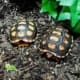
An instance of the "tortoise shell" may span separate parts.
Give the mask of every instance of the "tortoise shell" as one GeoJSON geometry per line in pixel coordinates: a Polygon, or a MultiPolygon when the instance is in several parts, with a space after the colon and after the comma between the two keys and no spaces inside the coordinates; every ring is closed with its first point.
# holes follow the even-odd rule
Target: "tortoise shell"
{"type": "Polygon", "coordinates": [[[36,27],[34,22],[32,21],[27,21],[24,19],[20,20],[17,24],[14,24],[10,31],[10,42],[15,45],[24,46],[29,46],[29,43],[31,43],[35,41],[36,33],[36,27]]]}
{"type": "Polygon", "coordinates": [[[65,57],[66,55],[67,57],[67,53],[71,46],[72,42],[72,37],[69,33],[67,29],[66,29],[61,26],[57,26],[56,28],[52,28],[46,31],[48,32],[44,33],[44,35],[42,37],[39,47],[40,51],[42,51],[42,52],[47,54],[45,55],[49,58],[60,58],[60,59],[65,57]]]}

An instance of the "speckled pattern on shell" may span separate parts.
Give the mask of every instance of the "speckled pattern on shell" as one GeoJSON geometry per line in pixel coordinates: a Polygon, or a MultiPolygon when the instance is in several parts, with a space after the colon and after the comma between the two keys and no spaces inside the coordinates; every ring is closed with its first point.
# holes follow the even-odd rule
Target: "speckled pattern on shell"
{"type": "Polygon", "coordinates": [[[72,42],[72,37],[69,33],[69,31],[61,26],[57,26],[56,28],[51,28],[48,32],[44,33],[44,34],[41,40],[39,48],[40,48],[40,49],[43,53],[47,53],[47,55],[51,58],[53,56],[57,57],[58,58],[64,58],[67,54],[67,53],[71,46],[72,42]],[[49,56],[49,54],[50,54],[50,55],[49,56]]]}

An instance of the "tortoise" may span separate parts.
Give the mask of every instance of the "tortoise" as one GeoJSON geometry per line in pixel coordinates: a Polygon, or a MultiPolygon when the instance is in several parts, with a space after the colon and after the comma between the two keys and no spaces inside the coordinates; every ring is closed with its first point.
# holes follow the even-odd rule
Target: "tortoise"
{"type": "Polygon", "coordinates": [[[37,29],[36,31],[36,26],[34,22],[35,21],[26,20],[25,18],[21,17],[20,19],[19,17],[19,21],[18,19],[16,24],[13,24],[13,25],[10,30],[10,41],[13,45],[17,46],[21,46],[21,47],[25,46],[29,46],[31,43],[35,41],[36,35],[37,29]]]}
{"type": "Polygon", "coordinates": [[[72,45],[73,40],[71,34],[70,34],[68,29],[65,29],[62,25],[58,25],[54,28],[51,28],[46,31],[42,36],[41,41],[39,45],[39,49],[42,53],[42,54],[46,55],[47,58],[52,59],[57,59],[55,60],[59,59],[62,59],[68,55],[68,50],[69,52],[72,45]]]}

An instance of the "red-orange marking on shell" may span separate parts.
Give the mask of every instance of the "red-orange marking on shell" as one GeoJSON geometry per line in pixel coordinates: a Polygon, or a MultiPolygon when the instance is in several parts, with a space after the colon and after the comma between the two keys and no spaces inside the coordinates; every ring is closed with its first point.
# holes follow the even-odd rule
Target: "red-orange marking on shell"
{"type": "Polygon", "coordinates": [[[55,49],[56,45],[51,43],[48,43],[48,47],[51,49],[55,49]]]}
{"type": "Polygon", "coordinates": [[[50,36],[50,40],[57,41],[59,40],[58,37],[54,36],[50,36]]]}
{"type": "Polygon", "coordinates": [[[63,45],[60,45],[59,48],[59,50],[64,50],[65,49],[63,45]]]}

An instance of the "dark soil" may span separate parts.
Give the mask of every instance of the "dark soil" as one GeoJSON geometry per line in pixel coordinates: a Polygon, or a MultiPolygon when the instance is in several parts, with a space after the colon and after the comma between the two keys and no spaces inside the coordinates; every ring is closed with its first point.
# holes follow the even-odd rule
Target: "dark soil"
{"type": "MultiPolygon", "coordinates": [[[[59,62],[49,59],[48,59],[43,56],[41,56],[41,52],[37,49],[37,45],[39,44],[41,36],[42,36],[43,32],[47,30],[47,29],[53,25],[54,25],[54,21],[48,14],[44,13],[40,13],[39,10],[38,6],[33,9],[29,8],[24,9],[26,10],[22,10],[26,6],[24,6],[18,3],[15,4],[16,0],[12,1],[10,2],[12,3],[5,3],[1,1],[0,4],[0,80],[80,80],[80,52],[79,54],[80,48],[80,37],[78,34],[76,38],[75,36],[77,35],[72,35],[73,37],[74,42],[73,45],[74,45],[71,51],[70,53],[69,51],[69,55],[62,60],[58,61],[59,62]],[[9,32],[12,25],[12,24],[16,22],[15,19],[21,15],[26,16],[26,19],[28,19],[28,18],[33,20],[33,18],[37,26],[37,38],[33,44],[32,44],[28,47],[20,48],[12,46],[11,42],[10,44],[10,39],[9,32]],[[5,68],[5,64],[8,63],[14,65],[18,70],[19,71],[11,72],[7,72],[5,68]],[[10,76],[13,79],[9,79],[10,76]]],[[[22,4],[24,3],[27,4],[24,1],[22,4]]],[[[19,0],[16,1],[19,1],[21,3],[19,0]]]]}

